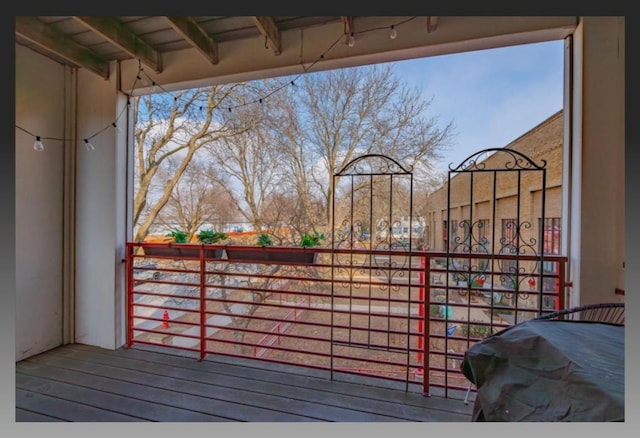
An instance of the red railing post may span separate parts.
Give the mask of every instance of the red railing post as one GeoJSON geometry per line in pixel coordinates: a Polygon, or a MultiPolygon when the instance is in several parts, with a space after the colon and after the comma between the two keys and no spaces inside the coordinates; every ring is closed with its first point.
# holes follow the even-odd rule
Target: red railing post
{"type": "Polygon", "coordinates": [[[420,256],[419,289],[419,311],[418,313],[420,317],[418,321],[418,331],[421,333],[418,337],[418,349],[421,349],[418,353],[418,362],[422,363],[423,359],[423,335],[422,335],[424,328],[423,329],[424,323],[424,284],[425,276],[424,278],[425,256],[420,256]]]}
{"type": "Polygon", "coordinates": [[[133,254],[134,246],[131,244],[127,244],[125,259],[126,263],[127,289],[126,305],[127,307],[127,348],[130,348],[133,344],[133,282],[133,254]]]}
{"type": "Polygon", "coordinates": [[[566,261],[558,261],[558,266],[559,264],[557,283],[558,284],[556,300],[556,310],[564,309],[565,305],[566,287],[565,280],[566,276],[566,261]]]}
{"type": "Polygon", "coordinates": [[[200,262],[200,357],[200,361],[204,360],[206,353],[206,322],[207,324],[206,315],[206,272],[205,249],[204,244],[200,246],[200,252],[199,256],[200,262]]]}

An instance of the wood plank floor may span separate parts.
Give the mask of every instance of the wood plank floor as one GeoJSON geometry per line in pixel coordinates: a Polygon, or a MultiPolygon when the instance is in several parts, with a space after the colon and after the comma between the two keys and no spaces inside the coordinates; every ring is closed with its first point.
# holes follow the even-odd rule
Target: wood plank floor
{"type": "Polygon", "coordinates": [[[375,387],[359,376],[341,376],[330,381],[328,372],[324,371],[221,356],[208,356],[203,362],[184,354],[147,347],[111,350],[75,344],[61,347],[16,363],[16,422],[66,421],[71,422],[392,422],[471,422],[472,403],[465,405],[462,400],[464,395],[446,398],[435,395],[424,397],[421,393],[404,391],[404,385],[394,389],[395,383],[376,380],[375,387]]]}

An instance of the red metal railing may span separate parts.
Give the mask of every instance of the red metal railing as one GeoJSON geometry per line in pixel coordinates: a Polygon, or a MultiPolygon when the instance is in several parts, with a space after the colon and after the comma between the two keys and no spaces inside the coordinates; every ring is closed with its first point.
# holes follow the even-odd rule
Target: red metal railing
{"type": "Polygon", "coordinates": [[[563,307],[565,257],[545,257],[545,266],[554,265],[550,273],[541,273],[539,257],[518,256],[519,274],[501,272],[500,262],[514,257],[482,254],[452,256],[444,253],[353,250],[318,248],[315,262],[299,262],[283,260],[284,248],[261,248],[263,260],[232,261],[219,254],[227,247],[220,245],[189,245],[149,243],[128,243],[127,259],[128,299],[128,345],[147,344],[198,352],[201,360],[209,354],[219,354],[322,369],[335,373],[356,374],[421,386],[423,394],[430,394],[433,388],[467,390],[468,383],[460,371],[460,363],[467,348],[480,339],[518,322],[563,307]],[[176,254],[146,255],[150,248],[171,248],[176,254]],[[279,261],[268,260],[271,252],[278,253],[279,261]]]}

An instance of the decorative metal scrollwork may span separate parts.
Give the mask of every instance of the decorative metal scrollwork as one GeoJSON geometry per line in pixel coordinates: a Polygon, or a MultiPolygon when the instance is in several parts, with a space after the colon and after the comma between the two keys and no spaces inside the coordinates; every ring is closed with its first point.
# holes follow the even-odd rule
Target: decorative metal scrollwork
{"type": "Polygon", "coordinates": [[[339,171],[334,176],[365,175],[396,175],[400,174],[405,175],[411,174],[412,170],[412,166],[403,166],[395,160],[389,157],[379,154],[368,154],[355,158],[348,163],[339,171]]]}
{"type": "MultiPolygon", "coordinates": [[[[516,150],[501,148],[488,148],[473,154],[465,159],[457,166],[453,167],[453,162],[449,166],[449,170],[455,172],[468,172],[482,170],[488,170],[486,159],[490,156],[497,153],[504,154],[510,156],[511,160],[504,161],[504,170],[543,170],[546,166],[546,160],[541,160],[541,164],[539,165],[522,153],[516,150]]],[[[501,170],[499,169],[491,169],[494,170],[501,170]]]]}

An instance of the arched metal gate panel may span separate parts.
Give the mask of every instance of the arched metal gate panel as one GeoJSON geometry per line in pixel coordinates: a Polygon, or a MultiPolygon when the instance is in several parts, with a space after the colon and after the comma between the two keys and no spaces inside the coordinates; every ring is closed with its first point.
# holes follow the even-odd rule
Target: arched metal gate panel
{"type": "Polygon", "coordinates": [[[411,254],[415,223],[413,216],[413,177],[411,169],[384,155],[370,154],[352,160],[333,176],[332,235],[333,262],[332,267],[332,372],[371,371],[365,374],[396,377],[408,383],[415,371],[411,366],[412,332],[417,328],[417,316],[412,309],[412,291],[411,276],[418,273],[411,254]]]}
{"type": "Polygon", "coordinates": [[[447,291],[453,280],[461,295],[469,294],[473,284],[479,284],[492,292],[490,306],[508,301],[515,310],[513,324],[518,323],[519,306],[529,311],[537,310],[538,314],[551,305],[543,299],[543,269],[546,204],[546,161],[542,159],[539,165],[519,151],[504,148],[484,149],[472,155],[455,167],[450,167],[448,174],[446,219],[447,227],[447,291]],[[478,254],[488,255],[488,258],[476,258],[478,254]]]}
{"type": "Polygon", "coordinates": [[[430,351],[433,358],[431,366],[442,369],[445,393],[464,382],[454,383],[459,377],[459,365],[464,353],[472,344],[505,328],[549,311],[557,309],[562,305],[561,286],[557,278],[563,278],[563,267],[556,261],[545,261],[546,246],[551,240],[546,234],[554,232],[546,220],[547,169],[545,159],[538,164],[519,151],[506,148],[493,148],[480,151],[470,156],[455,167],[450,166],[446,186],[446,205],[442,205],[441,215],[445,256],[437,268],[443,277],[442,285],[431,297],[432,303],[438,303],[435,316],[430,311],[430,351]]]}

